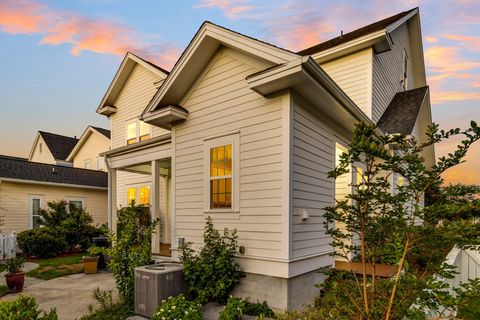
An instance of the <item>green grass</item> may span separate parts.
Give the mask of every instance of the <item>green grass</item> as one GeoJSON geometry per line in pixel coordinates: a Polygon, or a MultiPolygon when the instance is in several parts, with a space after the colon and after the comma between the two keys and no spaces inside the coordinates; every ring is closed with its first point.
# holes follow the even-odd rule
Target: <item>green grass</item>
{"type": "Polygon", "coordinates": [[[27,276],[36,278],[44,280],[48,280],[59,277],[71,274],[79,273],[83,272],[83,267],[82,258],[86,253],[80,253],[78,254],[73,254],[73,255],[44,259],[36,259],[31,262],[39,263],[39,267],[27,273],[27,276]]]}
{"type": "Polygon", "coordinates": [[[1,297],[7,294],[9,291],[8,287],[5,285],[0,285],[0,297],[1,297]]]}

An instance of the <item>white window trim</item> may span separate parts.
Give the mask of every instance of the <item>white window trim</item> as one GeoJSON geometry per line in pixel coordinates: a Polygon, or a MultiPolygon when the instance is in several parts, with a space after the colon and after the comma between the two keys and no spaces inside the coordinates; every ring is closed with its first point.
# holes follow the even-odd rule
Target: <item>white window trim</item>
{"type": "MultiPolygon", "coordinates": [[[[142,121],[136,118],[134,119],[132,119],[125,122],[125,138],[124,140],[126,145],[128,145],[128,125],[132,123],[135,123],[136,125],[136,132],[135,143],[141,142],[140,141],[140,124],[142,121]]],[[[149,131],[150,139],[153,138],[153,126],[149,124],[149,131]]]]}
{"type": "Polygon", "coordinates": [[[66,199],[68,206],[71,200],[72,201],[78,201],[82,202],[82,209],[85,210],[86,210],[87,202],[85,197],[65,197],[65,201],[66,199]]]}
{"type": "Polygon", "coordinates": [[[91,161],[89,158],[88,160],[84,160],[83,167],[85,169],[91,169],[92,167],[91,161]],[[87,166],[88,163],[88,168],[87,166]]]}
{"type": "Polygon", "coordinates": [[[32,210],[33,210],[32,200],[36,199],[40,199],[40,208],[43,209],[45,208],[45,195],[28,195],[28,218],[29,216],[28,223],[28,228],[31,229],[33,228],[33,214],[32,210]]]}
{"type": "Polygon", "coordinates": [[[104,170],[105,165],[104,160],[104,158],[102,157],[97,157],[96,160],[96,169],[99,170],[104,170]],[[101,166],[99,166],[99,163],[101,163],[101,166]]]}
{"type": "Polygon", "coordinates": [[[152,189],[151,182],[146,182],[142,183],[128,184],[126,185],[125,196],[125,201],[128,207],[130,204],[128,201],[128,189],[133,188],[137,189],[136,190],[136,195],[135,204],[136,206],[139,205],[140,189],[139,191],[140,187],[142,187],[146,186],[150,187],[150,204],[147,206],[151,206],[151,205],[153,201],[152,189]]]}
{"type": "Polygon", "coordinates": [[[204,164],[204,188],[203,193],[204,213],[238,213],[240,209],[239,203],[240,189],[239,171],[240,171],[240,133],[234,133],[236,134],[225,135],[215,138],[211,138],[204,140],[204,152],[203,156],[204,164]],[[232,144],[232,208],[230,209],[223,208],[213,209],[210,208],[210,149],[219,146],[227,145],[232,144]]]}

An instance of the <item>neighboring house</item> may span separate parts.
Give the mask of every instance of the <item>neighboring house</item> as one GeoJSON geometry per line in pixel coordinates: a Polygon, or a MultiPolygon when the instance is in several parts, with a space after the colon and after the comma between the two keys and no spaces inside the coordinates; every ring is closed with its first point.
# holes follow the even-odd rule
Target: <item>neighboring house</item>
{"type": "Polygon", "coordinates": [[[110,149],[110,130],[89,126],[80,139],[39,131],[37,134],[28,159],[0,155],[0,213],[4,223],[1,231],[8,232],[14,231],[19,232],[28,229],[38,227],[43,223],[38,213],[38,209],[47,207],[47,202],[64,200],[86,209],[92,216],[96,225],[107,223],[107,176],[105,172],[104,159],[98,155],[110,149]],[[84,169],[89,160],[90,168],[84,169]]]}
{"type": "MultiPolygon", "coordinates": [[[[178,259],[178,244],[189,240],[200,246],[206,217],[211,215],[217,228],[237,229],[242,250],[237,259],[246,275],[234,294],[268,302],[274,309],[298,308],[319,292],[313,285],[324,280],[324,276],[316,271],[319,267],[332,265],[330,240],[324,229],[324,208],[347,195],[357,174],[351,174],[335,181],[327,177],[327,172],[333,169],[336,161],[351,139],[355,123],[362,121],[379,124],[379,134],[409,134],[423,142],[425,129],[431,122],[429,92],[426,83],[419,10],[413,9],[296,53],[275,46],[207,22],[202,25],[170,73],[130,53],[123,60],[97,111],[111,119],[112,150],[104,153],[108,162],[109,225],[116,230],[116,210],[132,200],[149,205],[152,215],[161,221],[153,240],[152,252],[178,259]]],[[[426,165],[434,162],[434,148],[425,151],[426,165]]],[[[405,183],[401,177],[392,177],[393,185],[405,183]]]]}
{"type": "Polygon", "coordinates": [[[92,126],[88,126],[76,144],[67,157],[66,161],[73,163],[73,167],[80,168],[106,171],[106,169],[103,156],[99,154],[110,149],[110,130],[92,126]]]}
{"type": "Polygon", "coordinates": [[[67,161],[67,157],[79,140],[75,137],[69,137],[57,134],[42,131],[38,131],[30,152],[28,160],[34,162],[53,164],[68,166],[72,166],[72,163],[67,161]]]}

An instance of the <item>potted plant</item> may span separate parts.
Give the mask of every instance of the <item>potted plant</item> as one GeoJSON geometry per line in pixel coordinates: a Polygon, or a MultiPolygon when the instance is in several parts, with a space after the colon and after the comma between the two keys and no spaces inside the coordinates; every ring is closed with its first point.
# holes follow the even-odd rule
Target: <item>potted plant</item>
{"type": "Polygon", "coordinates": [[[84,272],[86,274],[93,274],[97,273],[98,263],[99,257],[92,254],[91,250],[89,250],[89,253],[92,255],[87,256],[83,256],[84,272]]]}
{"type": "Polygon", "coordinates": [[[18,256],[7,260],[6,268],[8,272],[5,274],[6,282],[10,292],[14,293],[23,291],[24,284],[25,274],[22,270],[24,263],[24,258],[18,256]]]}

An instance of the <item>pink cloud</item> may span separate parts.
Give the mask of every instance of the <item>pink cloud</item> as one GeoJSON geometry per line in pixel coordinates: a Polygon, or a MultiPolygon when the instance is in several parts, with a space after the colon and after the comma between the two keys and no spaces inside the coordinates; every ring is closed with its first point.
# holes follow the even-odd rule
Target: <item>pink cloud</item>
{"type": "Polygon", "coordinates": [[[442,36],[449,40],[451,40],[456,41],[465,46],[467,46],[473,50],[480,50],[480,36],[461,35],[459,34],[446,34],[442,36]]]}
{"type": "Polygon", "coordinates": [[[245,13],[255,8],[251,5],[248,5],[246,0],[201,0],[199,4],[194,6],[198,8],[209,8],[216,7],[220,9],[224,14],[226,16],[230,18],[237,18],[241,14],[245,13]]]}
{"type": "Polygon", "coordinates": [[[171,67],[175,61],[172,57],[175,53],[177,58],[180,51],[169,44],[167,52],[158,51],[153,53],[146,48],[159,48],[151,45],[143,40],[147,35],[138,34],[127,26],[105,20],[94,19],[69,11],[56,10],[31,0],[22,0],[13,2],[0,2],[0,31],[11,34],[33,34],[41,36],[40,44],[56,45],[67,44],[71,45],[71,53],[76,56],[85,51],[107,54],[123,55],[128,51],[148,53],[149,56],[155,56],[155,61],[162,62],[164,67],[171,67]]]}

